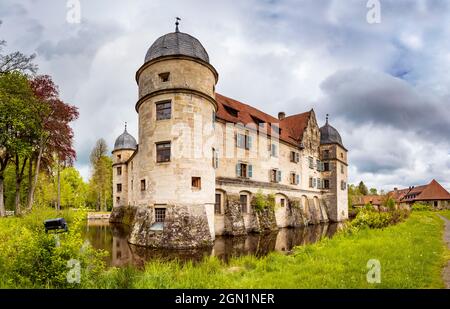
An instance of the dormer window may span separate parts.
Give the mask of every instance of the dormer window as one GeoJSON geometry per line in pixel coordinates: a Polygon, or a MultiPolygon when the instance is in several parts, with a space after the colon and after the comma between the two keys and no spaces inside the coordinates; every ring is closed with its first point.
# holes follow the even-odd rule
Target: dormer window
{"type": "Polygon", "coordinates": [[[161,73],[160,72],[159,77],[162,83],[163,82],[167,82],[169,81],[170,73],[171,72],[163,72],[165,73],[161,73]]]}
{"type": "Polygon", "coordinates": [[[253,116],[251,116],[254,123],[260,125],[260,124],[264,124],[265,122],[261,119],[257,117],[252,115],[253,116]]]}
{"type": "Polygon", "coordinates": [[[238,117],[238,110],[235,109],[226,105],[224,105],[225,110],[232,116],[234,117],[238,117]]]}

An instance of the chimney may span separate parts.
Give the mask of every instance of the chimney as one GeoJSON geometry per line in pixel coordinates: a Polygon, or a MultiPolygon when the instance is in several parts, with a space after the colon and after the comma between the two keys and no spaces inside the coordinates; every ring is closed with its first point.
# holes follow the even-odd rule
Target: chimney
{"type": "Polygon", "coordinates": [[[399,189],[396,187],[394,187],[394,191],[397,191],[399,189]]]}
{"type": "Polygon", "coordinates": [[[278,118],[279,120],[283,120],[285,117],[285,112],[279,112],[278,114],[278,118]]]}

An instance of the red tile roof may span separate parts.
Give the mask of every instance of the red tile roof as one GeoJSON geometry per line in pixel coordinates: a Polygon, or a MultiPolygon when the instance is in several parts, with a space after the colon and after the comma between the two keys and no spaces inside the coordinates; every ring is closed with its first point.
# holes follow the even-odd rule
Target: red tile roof
{"type": "Polygon", "coordinates": [[[427,185],[417,198],[417,200],[450,200],[450,193],[444,188],[434,179],[433,179],[430,184],[427,185]]]}
{"type": "Polygon", "coordinates": [[[376,205],[380,206],[382,204],[382,200],[383,196],[375,195],[366,195],[364,196],[359,196],[353,204],[357,206],[369,204],[376,205]]]}
{"type": "Polygon", "coordinates": [[[424,185],[412,187],[405,189],[390,191],[388,194],[390,195],[399,202],[413,202],[417,201],[438,200],[450,200],[450,193],[444,188],[435,180],[433,179],[428,185],[424,185]]]}
{"type": "Polygon", "coordinates": [[[279,126],[281,130],[280,139],[295,146],[299,146],[311,115],[312,111],[290,116],[280,120],[249,105],[216,93],[216,101],[218,105],[218,109],[216,115],[216,117],[227,122],[237,123],[241,123],[245,125],[252,124],[258,125],[257,122],[265,123],[268,127],[267,133],[271,136],[271,126],[279,126]],[[238,113],[237,117],[228,111],[227,108],[229,109],[236,110],[238,113]]]}

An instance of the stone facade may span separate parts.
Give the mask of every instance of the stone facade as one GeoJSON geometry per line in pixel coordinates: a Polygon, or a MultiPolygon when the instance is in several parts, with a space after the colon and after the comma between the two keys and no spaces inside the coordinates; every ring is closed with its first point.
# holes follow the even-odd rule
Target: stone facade
{"type": "Polygon", "coordinates": [[[116,147],[113,152],[113,180],[114,208],[109,221],[125,223],[130,226],[129,243],[142,246],[173,248],[193,248],[211,245],[216,235],[244,235],[248,233],[266,233],[282,227],[295,227],[331,221],[341,221],[347,219],[347,161],[346,150],[338,144],[321,145],[321,133],[313,110],[279,120],[254,109],[243,111],[250,106],[235,102],[234,108],[228,106],[223,97],[214,93],[219,74],[208,62],[194,57],[161,51],[162,56],[145,63],[135,74],[139,89],[139,98],[136,106],[139,122],[138,144],[134,150],[128,149],[124,146],[116,147]],[[273,201],[273,207],[256,210],[253,200],[258,193],[273,201]],[[170,156],[161,161],[158,146],[162,143],[169,147],[170,156]],[[248,121],[264,121],[267,130],[263,131],[248,121]],[[166,102],[168,107],[161,118],[157,107],[166,102]],[[322,164],[327,159],[330,163],[330,171],[323,171],[322,164]],[[322,157],[323,150],[328,150],[334,155],[326,159],[322,157]],[[245,147],[238,143],[238,136],[245,138],[245,147]],[[326,189],[323,185],[325,178],[330,183],[326,189]],[[249,117],[244,117],[244,112],[249,113],[249,117]]]}

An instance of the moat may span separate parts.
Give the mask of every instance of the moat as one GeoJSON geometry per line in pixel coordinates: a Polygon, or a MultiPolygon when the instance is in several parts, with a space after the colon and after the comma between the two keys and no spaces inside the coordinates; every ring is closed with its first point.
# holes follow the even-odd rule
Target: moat
{"type": "Polygon", "coordinates": [[[101,220],[90,220],[87,225],[84,237],[95,248],[104,250],[109,253],[106,257],[106,265],[121,267],[119,266],[133,265],[141,268],[146,262],[153,259],[172,260],[177,259],[181,261],[200,261],[206,256],[215,256],[226,262],[232,257],[236,257],[244,255],[253,255],[258,257],[266,255],[274,251],[289,254],[295,246],[304,245],[314,243],[325,237],[331,237],[336,233],[339,228],[339,224],[335,223],[326,224],[310,225],[306,227],[296,228],[283,228],[274,233],[266,234],[251,234],[242,237],[220,236],[217,237],[212,248],[189,250],[173,250],[153,249],[132,245],[127,242],[128,231],[126,226],[118,224],[111,224],[107,221],[101,220]]]}

